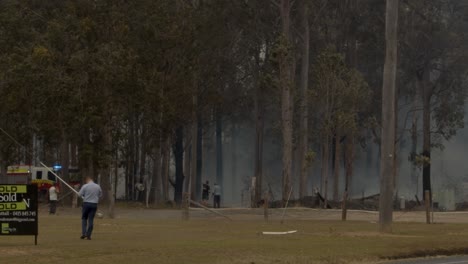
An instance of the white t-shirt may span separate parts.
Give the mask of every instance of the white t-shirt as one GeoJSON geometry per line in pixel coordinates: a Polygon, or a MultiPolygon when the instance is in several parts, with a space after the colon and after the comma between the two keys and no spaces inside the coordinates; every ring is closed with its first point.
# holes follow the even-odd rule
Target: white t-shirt
{"type": "Polygon", "coordinates": [[[57,199],[57,192],[55,187],[53,185],[51,188],[50,186],[49,193],[49,200],[54,201],[58,200],[57,199]]]}
{"type": "Polygon", "coordinates": [[[218,196],[222,195],[221,194],[221,187],[218,185],[214,185],[213,194],[213,195],[218,196]]]}

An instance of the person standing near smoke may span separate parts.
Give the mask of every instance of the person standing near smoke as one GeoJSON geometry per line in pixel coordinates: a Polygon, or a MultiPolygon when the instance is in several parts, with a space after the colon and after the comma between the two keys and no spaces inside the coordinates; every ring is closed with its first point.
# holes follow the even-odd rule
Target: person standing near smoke
{"type": "Polygon", "coordinates": [[[210,189],[209,181],[207,179],[206,183],[203,184],[202,200],[205,201],[209,201],[209,197],[210,189]]]}
{"type": "Polygon", "coordinates": [[[53,215],[56,213],[56,209],[58,200],[58,195],[59,191],[53,184],[49,189],[49,214],[53,215]]]}
{"type": "Polygon", "coordinates": [[[214,204],[214,208],[220,208],[221,193],[221,189],[219,185],[216,182],[214,185],[213,192],[214,204]]]}
{"type": "Polygon", "coordinates": [[[86,184],[82,186],[81,190],[79,192],[79,196],[83,198],[82,217],[82,234],[80,238],[83,239],[91,240],[93,230],[94,218],[97,211],[97,207],[99,200],[102,196],[102,191],[99,185],[95,183],[91,177],[87,176],[85,179],[86,184]]]}

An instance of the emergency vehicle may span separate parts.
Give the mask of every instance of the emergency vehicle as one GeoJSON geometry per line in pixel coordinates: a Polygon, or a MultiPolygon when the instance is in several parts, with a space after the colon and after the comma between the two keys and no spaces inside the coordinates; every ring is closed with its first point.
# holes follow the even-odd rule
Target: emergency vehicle
{"type": "Polygon", "coordinates": [[[53,173],[48,169],[53,170],[53,168],[38,167],[34,166],[26,165],[11,165],[13,166],[8,166],[6,178],[6,182],[4,183],[11,184],[29,184],[27,183],[36,184],[38,187],[39,193],[47,192],[50,187],[57,184],[57,180],[53,173]]]}

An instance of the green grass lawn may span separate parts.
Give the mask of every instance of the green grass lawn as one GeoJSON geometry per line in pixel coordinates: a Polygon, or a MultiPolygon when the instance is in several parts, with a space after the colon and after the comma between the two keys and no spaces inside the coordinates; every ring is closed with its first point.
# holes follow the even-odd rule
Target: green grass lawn
{"type": "Polygon", "coordinates": [[[365,222],[317,221],[289,221],[282,225],[277,222],[269,223],[252,221],[196,220],[185,222],[178,220],[96,219],[95,233],[92,241],[80,240],[80,218],[71,216],[42,216],[40,220],[39,246],[33,246],[33,237],[0,237],[0,263],[16,264],[33,263],[99,264],[104,263],[129,263],[133,264],[152,263],[320,263],[376,263],[390,257],[407,256],[425,253],[435,254],[442,251],[451,252],[468,247],[468,224],[438,224],[430,225],[411,223],[398,223],[394,225],[394,234],[384,235],[377,233],[378,224],[365,222]],[[263,236],[260,231],[285,231],[298,230],[296,234],[277,236],[263,236]]]}

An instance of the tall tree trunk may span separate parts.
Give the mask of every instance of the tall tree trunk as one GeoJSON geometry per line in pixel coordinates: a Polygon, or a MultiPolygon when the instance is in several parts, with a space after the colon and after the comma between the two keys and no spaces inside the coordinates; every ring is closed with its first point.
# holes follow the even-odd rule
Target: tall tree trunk
{"type": "Polygon", "coordinates": [[[183,171],[184,175],[184,186],[183,188],[184,192],[190,193],[191,173],[191,158],[192,150],[191,129],[191,125],[190,127],[186,127],[184,145],[184,167],[183,171]]]}
{"type": "MultiPolygon", "coordinates": [[[[139,182],[145,185],[145,189],[150,189],[151,187],[149,182],[150,182],[149,176],[146,170],[146,165],[147,151],[148,151],[145,143],[147,135],[146,126],[144,119],[144,115],[141,122],[141,133],[139,137],[140,146],[140,150],[139,171],[139,182]]],[[[143,192],[139,192],[139,201],[143,201],[144,197],[143,192]]]]}
{"type": "Polygon", "coordinates": [[[62,167],[61,172],[62,176],[64,180],[69,181],[69,173],[70,161],[69,148],[70,144],[66,138],[65,131],[62,131],[62,140],[60,148],[61,155],[60,158],[61,159],[60,163],[62,167]]]}
{"type": "MultiPolygon", "coordinates": [[[[367,144],[365,149],[366,153],[366,162],[365,164],[368,169],[369,167],[369,174],[374,175],[378,175],[379,171],[378,166],[374,166],[376,165],[376,160],[379,158],[376,156],[378,152],[379,153],[375,148],[379,144],[375,144],[374,139],[367,144]]],[[[366,134],[366,138],[373,138],[373,133],[369,130],[366,134]]],[[[364,188],[365,188],[363,185],[362,189],[356,191],[365,191],[364,188]]]]}
{"type": "Polygon", "coordinates": [[[134,199],[135,187],[135,173],[134,169],[135,159],[135,143],[134,128],[135,124],[134,123],[134,119],[132,114],[129,114],[128,143],[128,149],[127,158],[128,162],[127,167],[127,176],[126,174],[127,182],[127,186],[125,186],[127,191],[127,198],[128,200],[132,200],[134,199]]]}
{"type": "Polygon", "coordinates": [[[281,100],[282,104],[282,132],[283,144],[282,163],[283,167],[282,174],[282,199],[284,203],[287,199],[291,190],[292,158],[292,152],[293,148],[292,143],[292,84],[293,84],[291,58],[290,59],[289,49],[291,45],[290,36],[290,10],[291,12],[290,0],[281,0],[280,7],[280,11],[282,27],[281,38],[281,46],[282,52],[279,57],[279,66],[280,84],[282,92],[282,96],[281,100]]]}
{"type": "Polygon", "coordinates": [[[79,166],[83,176],[88,176],[92,177],[96,179],[95,175],[94,164],[94,148],[91,143],[89,139],[90,136],[88,132],[86,132],[81,135],[83,136],[81,145],[79,147],[79,151],[81,155],[79,157],[79,166]]]}
{"type": "Polygon", "coordinates": [[[152,180],[152,202],[155,206],[161,202],[162,180],[162,165],[161,160],[162,154],[161,156],[162,148],[161,150],[162,143],[160,140],[159,145],[159,146],[155,148],[154,152],[152,180]]]}
{"type": "Polygon", "coordinates": [[[429,71],[424,69],[423,72],[418,80],[423,97],[423,157],[426,159],[423,165],[422,190],[422,196],[425,200],[424,195],[425,191],[429,191],[432,200],[431,181],[431,104],[430,106],[432,93],[430,85],[429,75],[429,71]]]}
{"type": "Polygon", "coordinates": [[[322,194],[324,198],[324,203],[323,205],[326,210],[328,206],[328,188],[329,170],[330,164],[329,165],[330,152],[329,154],[330,148],[330,137],[331,132],[329,127],[328,127],[331,122],[331,118],[330,117],[331,113],[330,109],[330,105],[332,105],[333,97],[331,97],[329,89],[327,89],[326,94],[325,112],[324,137],[325,138],[322,144],[322,166],[321,170],[322,188],[322,194]]]}
{"type": "Polygon", "coordinates": [[[191,200],[197,200],[197,190],[201,188],[201,186],[197,184],[197,165],[198,161],[197,157],[198,151],[198,123],[199,125],[198,118],[197,110],[198,104],[198,97],[195,93],[192,98],[193,102],[192,117],[191,140],[192,149],[191,150],[191,162],[190,185],[191,200]]]}
{"type": "Polygon", "coordinates": [[[140,134],[139,130],[140,128],[140,124],[138,114],[134,114],[134,120],[135,118],[134,126],[134,130],[135,130],[133,134],[134,136],[134,145],[133,147],[135,148],[134,153],[133,173],[134,177],[133,185],[134,195],[133,199],[138,201],[140,193],[140,192],[135,190],[135,185],[142,182],[140,176],[139,172],[140,160],[140,146],[141,148],[140,139],[140,134]]]}
{"type": "Polygon", "coordinates": [[[114,172],[113,183],[113,200],[115,201],[117,198],[117,194],[119,178],[119,160],[118,149],[115,154],[114,161],[114,168],[115,168],[113,172],[114,172]]]}
{"type": "Polygon", "coordinates": [[[111,178],[112,180],[111,171],[111,163],[109,160],[100,171],[101,175],[101,180],[100,184],[103,191],[103,201],[102,199],[103,204],[107,205],[108,207],[108,215],[111,219],[115,217],[114,205],[115,205],[114,195],[114,191],[112,187],[112,183],[111,178]]]}
{"type": "Polygon", "coordinates": [[[222,137],[222,119],[221,114],[219,109],[217,109],[216,112],[216,129],[215,133],[216,139],[216,181],[218,185],[219,185],[221,189],[221,193],[224,194],[223,175],[223,168],[222,137]]]}
{"type": "Polygon", "coordinates": [[[310,39],[307,2],[308,1],[304,0],[303,3],[304,5],[301,14],[301,22],[303,30],[303,36],[301,65],[300,82],[301,97],[300,112],[300,139],[299,150],[300,148],[299,157],[300,170],[299,185],[299,198],[301,199],[307,195],[308,177],[308,166],[307,162],[308,144],[308,86],[309,64],[309,43],[310,39]]]}
{"type": "Polygon", "coordinates": [[[333,184],[333,200],[336,202],[340,201],[339,200],[339,188],[340,168],[341,147],[340,138],[341,136],[338,130],[336,133],[335,139],[334,164],[333,177],[334,175],[333,184]]]}
{"type": "Polygon", "coordinates": [[[394,145],[394,152],[393,156],[394,160],[393,175],[393,183],[394,193],[398,195],[398,185],[399,161],[399,141],[397,137],[398,137],[398,111],[399,113],[398,104],[399,92],[397,87],[395,87],[395,101],[394,106],[395,104],[394,112],[395,112],[394,116],[395,122],[394,120],[395,129],[394,127],[395,134],[394,145]]]}
{"type": "MultiPolygon", "coordinates": [[[[255,191],[252,203],[252,207],[257,207],[261,199],[263,174],[263,149],[264,127],[264,117],[263,94],[260,79],[258,71],[256,71],[255,101],[255,124],[256,128],[255,135],[255,150],[254,163],[255,191]]],[[[259,59],[257,56],[257,65],[259,68],[259,59]]]]}
{"type": "Polygon", "coordinates": [[[184,138],[183,127],[179,126],[176,130],[175,135],[174,153],[175,165],[175,171],[174,194],[174,200],[177,205],[181,205],[183,189],[184,175],[184,148],[183,144],[184,138]]]}
{"type": "Polygon", "coordinates": [[[161,170],[162,178],[163,198],[164,202],[169,201],[169,174],[170,154],[170,137],[166,136],[166,138],[163,142],[162,157],[162,172],[161,170]]]}
{"type": "MultiPolygon", "coordinates": [[[[349,27],[349,31],[347,35],[347,49],[346,62],[350,68],[357,68],[357,41],[358,21],[356,18],[360,12],[359,7],[359,0],[349,0],[347,3],[348,15],[350,15],[349,27]]],[[[351,189],[354,161],[354,146],[355,136],[354,131],[350,131],[344,135],[346,135],[346,141],[344,147],[344,155],[345,177],[345,189],[343,197],[343,208],[342,220],[346,220],[347,215],[347,211],[346,205],[348,197],[352,193],[351,189]]],[[[368,150],[368,155],[373,155],[371,149],[368,150]]],[[[369,162],[370,167],[372,162],[369,162]]]]}
{"type": "MultiPolygon", "coordinates": [[[[127,163],[125,169],[125,199],[127,200],[131,200],[131,195],[132,195],[130,190],[131,180],[130,173],[130,169],[129,164],[130,166],[130,162],[131,161],[127,160],[127,163]]],[[[128,154],[127,157],[128,158],[128,154]]]]}
{"type": "MultiPolygon", "coordinates": [[[[112,150],[113,152],[113,147],[112,128],[110,124],[112,123],[112,113],[109,107],[106,107],[104,111],[103,116],[105,117],[103,129],[103,143],[105,152],[105,160],[103,169],[101,171],[101,187],[104,193],[103,198],[105,204],[107,201],[108,209],[108,215],[111,219],[115,217],[115,213],[114,209],[115,201],[114,191],[112,187],[112,182],[111,167],[113,159],[112,150]]],[[[105,86],[104,89],[104,98],[109,98],[109,87],[105,86]]]]}
{"type": "Polygon", "coordinates": [[[231,161],[231,179],[230,184],[231,182],[231,188],[232,200],[235,201],[236,197],[237,184],[238,177],[237,176],[237,165],[238,167],[237,161],[238,149],[237,151],[238,139],[238,128],[236,122],[233,122],[232,127],[232,133],[231,152],[232,156],[231,161]]]}
{"type": "MultiPolygon", "coordinates": [[[[129,166],[130,164],[128,152],[127,155],[125,157],[127,160],[125,166],[125,178],[124,182],[125,194],[125,200],[129,200],[131,195],[130,192],[129,188],[130,182],[130,170],[129,166]]],[[[127,151],[128,151],[128,146],[127,149],[126,147],[127,151]]]]}
{"type": "Polygon", "coordinates": [[[322,145],[322,159],[321,174],[322,184],[321,182],[322,187],[321,194],[323,195],[324,199],[324,203],[323,207],[326,209],[328,205],[328,180],[329,160],[329,155],[330,157],[329,149],[330,151],[329,137],[327,134],[322,145]]]}
{"type": "Polygon", "coordinates": [[[197,200],[201,200],[201,195],[202,177],[203,155],[203,123],[202,123],[200,111],[198,111],[197,124],[198,129],[197,130],[197,138],[196,147],[197,145],[196,164],[197,167],[196,172],[196,194],[197,200]]]}
{"type": "Polygon", "coordinates": [[[345,148],[345,184],[344,188],[345,188],[343,197],[342,216],[342,220],[345,221],[347,220],[347,201],[349,196],[351,192],[351,183],[353,174],[354,152],[354,137],[351,135],[347,137],[345,148]]]}
{"type": "Polygon", "coordinates": [[[413,161],[411,165],[411,177],[412,181],[416,183],[416,196],[419,191],[418,186],[419,188],[419,183],[418,170],[417,166],[414,161],[415,156],[416,158],[417,152],[418,130],[417,132],[418,127],[417,123],[418,123],[417,107],[418,101],[418,93],[414,94],[412,110],[413,111],[412,116],[411,137],[411,153],[413,161]]]}
{"type": "MultiPolygon", "coordinates": [[[[61,176],[66,182],[70,182],[69,171],[70,164],[69,145],[70,147],[68,140],[67,140],[65,135],[65,131],[62,131],[62,140],[60,148],[60,163],[62,167],[60,173],[61,171],[61,176]]],[[[71,197],[68,197],[65,201],[66,203],[70,203],[71,201],[71,197]]],[[[32,159],[35,160],[35,157],[32,159]]]]}
{"type": "Polygon", "coordinates": [[[74,143],[71,144],[70,161],[70,166],[74,168],[76,168],[78,166],[77,149],[77,145],[74,143]]]}
{"type": "Polygon", "coordinates": [[[425,162],[423,168],[423,194],[427,189],[430,193],[430,197],[432,196],[431,189],[431,163],[430,165],[431,157],[431,144],[430,125],[431,125],[430,105],[429,100],[425,98],[423,106],[424,110],[423,111],[423,155],[427,160],[429,162],[425,162]]]}
{"type": "Polygon", "coordinates": [[[382,125],[381,148],[381,166],[380,175],[381,179],[380,186],[380,197],[379,214],[380,230],[383,232],[391,232],[393,212],[393,178],[395,138],[395,101],[396,79],[397,53],[397,39],[398,17],[398,0],[387,0],[386,5],[386,53],[383,80],[382,103],[382,125]]]}

